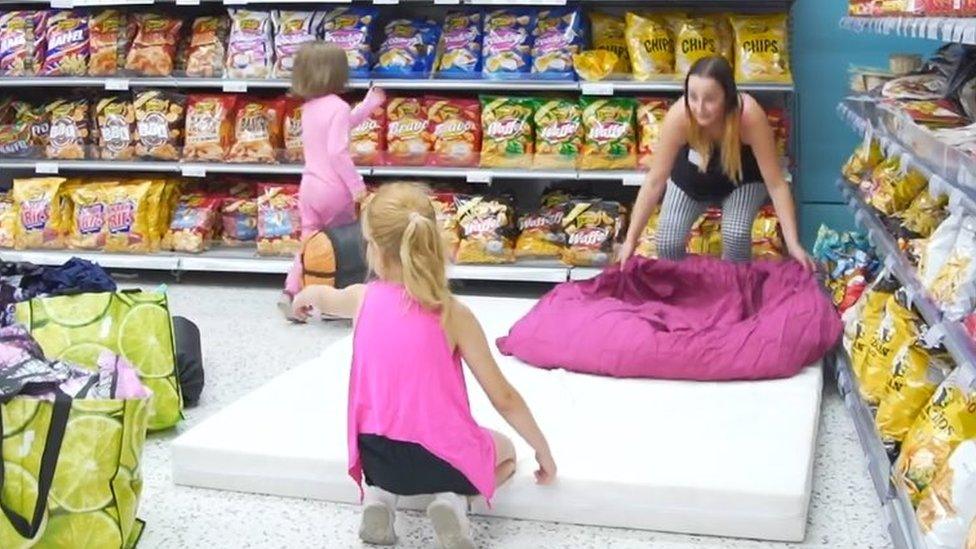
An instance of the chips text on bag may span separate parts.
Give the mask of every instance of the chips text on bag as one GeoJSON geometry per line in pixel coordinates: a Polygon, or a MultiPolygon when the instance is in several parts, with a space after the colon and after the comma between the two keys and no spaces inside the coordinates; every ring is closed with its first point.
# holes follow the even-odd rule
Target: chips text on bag
{"type": "Polygon", "coordinates": [[[625,21],[621,18],[598,12],[590,13],[593,48],[600,50],[607,50],[615,54],[618,59],[613,72],[621,74],[631,74],[631,63],[625,35],[625,21]]]}
{"type": "Polygon", "coordinates": [[[88,182],[82,184],[74,185],[70,188],[69,195],[72,205],[72,216],[67,244],[71,249],[103,249],[108,231],[107,216],[108,210],[106,188],[115,184],[111,182],[88,182]]]}
{"type": "Polygon", "coordinates": [[[701,58],[716,55],[722,55],[722,33],[717,20],[712,17],[703,16],[683,18],[676,20],[674,28],[675,36],[675,72],[682,75],[687,74],[693,64],[701,58]]]}
{"type": "Polygon", "coordinates": [[[476,12],[455,11],[447,14],[444,21],[443,29],[438,46],[437,59],[435,65],[435,69],[440,77],[471,78],[478,76],[482,69],[482,24],[483,14],[476,12]]]}
{"type": "Polygon", "coordinates": [[[788,82],[792,80],[789,61],[789,47],[787,37],[787,14],[774,14],[772,15],[736,15],[730,19],[735,32],[735,58],[736,80],[742,82],[788,82]]]}
{"type": "Polygon", "coordinates": [[[562,221],[568,209],[567,202],[552,206],[544,206],[536,211],[524,214],[520,217],[518,222],[519,232],[515,250],[517,258],[546,259],[560,258],[566,245],[566,233],[562,225],[562,221]]]}
{"type": "Polygon", "coordinates": [[[169,76],[174,72],[175,60],[180,33],[183,23],[180,19],[164,15],[151,13],[133,15],[138,29],[126,61],[126,69],[145,76],[169,76]]]}
{"type": "Polygon", "coordinates": [[[531,53],[533,74],[543,78],[573,79],[573,56],[580,51],[583,41],[583,17],[579,8],[564,8],[543,9],[539,12],[534,30],[531,53]]]}
{"type": "Polygon", "coordinates": [[[267,78],[271,76],[274,54],[273,47],[271,13],[233,8],[230,12],[232,23],[227,50],[226,67],[226,75],[232,78],[267,78]]]}
{"type": "Polygon", "coordinates": [[[236,97],[228,95],[192,95],[188,97],[185,130],[185,144],[183,154],[185,160],[212,161],[221,162],[229,152],[234,135],[234,123],[232,118],[236,104],[236,97]]]}
{"type": "Polygon", "coordinates": [[[276,151],[281,148],[282,140],[281,130],[284,100],[271,100],[242,98],[238,102],[234,118],[234,143],[226,160],[232,162],[259,163],[274,163],[277,159],[276,151]]]}
{"type": "Polygon", "coordinates": [[[581,100],[583,111],[582,115],[584,131],[583,153],[581,160],[581,169],[634,169],[637,164],[636,132],[633,125],[636,106],[635,100],[628,98],[600,99],[586,97],[581,100]]]}
{"type": "Polygon", "coordinates": [[[481,165],[485,167],[519,167],[526,168],[532,165],[535,140],[532,119],[539,100],[531,98],[482,96],[482,142],[481,165]]]}
{"type": "Polygon", "coordinates": [[[329,11],[325,14],[321,27],[321,39],[327,43],[333,43],[345,51],[349,65],[351,77],[367,77],[372,64],[371,44],[374,25],[378,16],[378,11],[373,7],[341,7],[329,11]]]}
{"type": "Polygon", "coordinates": [[[53,159],[71,160],[82,159],[86,158],[86,148],[90,140],[90,128],[89,103],[85,98],[76,100],[58,100],[46,106],[46,116],[50,122],[49,131],[46,147],[46,157],[53,159]]]}
{"type": "Polygon", "coordinates": [[[193,20],[186,64],[186,75],[193,77],[205,77],[209,78],[222,76],[224,71],[224,62],[226,55],[225,45],[229,37],[231,23],[228,17],[222,16],[201,16],[193,20]]]}
{"type": "Polygon", "coordinates": [[[639,98],[636,112],[638,129],[638,159],[641,166],[648,167],[652,156],[660,138],[663,127],[664,118],[672,105],[673,101],[667,98],[639,98]]]}
{"type": "Polygon", "coordinates": [[[96,106],[96,118],[98,133],[98,157],[107,160],[131,160],[135,155],[135,149],[133,139],[133,133],[135,121],[134,109],[132,103],[126,98],[116,96],[102,98],[96,106]]]}
{"type": "Polygon", "coordinates": [[[461,233],[461,240],[459,244],[456,259],[456,263],[512,263],[515,259],[513,238],[515,230],[514,210],[510,199],[505,197],[463,196],[458,198],[457,215],[461,233]]]}
{"type": "Polygon", "coordinates": [[[656,15],[627,12],[626,17],[626,26],[625,35],[634,77],[638,80],[648,80],[665,76],[673,75],[675,71],[675,44],[674,35],[670,25],[665,17],[656,15]]]}
{"type": "Polygon", "coordinates": [[[531,41],[535,20],[535,12],[526,8],[512,8],[492,11],[487,14],[485,20],[483,50],[483,73],[487,78],[516,78],[529,72],[531,65],[531,41]]]}
{"type": "Polygon", "coordinates": [[[542,102],[534,113],[535,137],[535,147],[534,166],[540,168],[577,168],[583,144],[582,110],[576,101],[554,99],[542,102]]]}
{"type": "Polygon", "coordinates": [[[137,156],[162,160],[178,160],[180,156],[180,148],[183,142],[185,115],[185,96],[153,90],[137,93],[133,101],[136,123],[134,138],[137,156]]]}
{"type": "Polygon", "coordinates": [[[64,236],[60,221],[60,214],[58,196],[61,186],[67,181],[63,178],[55,177],[42,178],[14,179],[12,193],[16,208],[19,213],[18,225],[15,238],[16,249],[63,248],[64,236]]]}
{"type": "Polygon", "coordinates": [[[433,20],[422,18],[417,19],[399,19],[388,22],[384,29],[386,37],[379,49],[376,64],[372,70],[375,75],[381,77],[416,77],[421,78],[429,75],[434,63],[437,43],[440,35],[439,27],[433,20]]]}
{"type": "Polygon", "coordinates": [[[67,10],[54,12],[47,20],[45,30],[46,45],[44,63],[39,74],[46,76],[83,76],[87,74],[89,58],[89,21],[88,16],[78,12],[67,10]]]}
{"type": "MultiPolygon", "coordinates": [[[[294,163],[300,163],[304,162],[304,148],[302,134],[302,119],[303,105],[301,101],[297,100],[287,100],[285,106],[284,116],[282,124],[283,143],[284,147],[283,158],[285,162],[294,163]]],[[[350,151],[352,154],[352,143],[350,143],[350,151]]]]}
{"type": "Polygon", "coordinates": [[[298,206],[298,185],[285,185],[263,184],[259,186],[258,209],[258,228],[257,245],[258,255],[276,255],[293,256],[301,249],[301,223],[298,206]]]}
{"type": "Polygon", "coordinates": [[[453,99],[438,97],[429,97],[424,100],[428,123],[428,132],[433,140],[431,160],[431,164],[441,166],[477,166],[481,145],[481,105],[477,99],[453,99]]]}
{"type": "Polygon", "coordinates": [[[351,131],[349,151],[356,165],[371,166],[382,165],[384,161],[384,152],[387,147],[387,111],[386,106],[379,106],[372,111],[368,117],[351,131]]]}
{"type": "Polygon", "coordinates": [[[422,165],[426,163],[432,143],[432,138],[428,129],[427,113],[422,98],[412,97],[397,97],[389,100],[386,107],[387,127],[387,149],[386,160],[389,165],[422,165]]]}
{"type": "Polygon", "coordinates": [[[576,266],[596,266],[608,264],[613,255],[613,245],[618,229],[618,224],[621,214],[619,203],[600,200],[573,201],[562,221],[562,225],[566,234],[567,244],[562,251],[562,259],[565,264],[576,266]]]}
{"type": "Polygon", "coordinates": [[[152,200],[152,181],[140,180],[107,187],[105,191],[105,201],[107,209],[106,218],[108,230],[105,240],[105,251],[114,252],[146,253],[152,251],[152,234],[155,230],[151,223],[152,219],[151,214],[157,206],[152,200]]]}
{"type": "Polygon", "coordinates": [[[128,19],[125,14],[117,10],[108,9],[92,16],[90,31],[90,49],[89,72],[92,76],[111,76],[117,74],[123,66],[128,45],[128,19]]]}

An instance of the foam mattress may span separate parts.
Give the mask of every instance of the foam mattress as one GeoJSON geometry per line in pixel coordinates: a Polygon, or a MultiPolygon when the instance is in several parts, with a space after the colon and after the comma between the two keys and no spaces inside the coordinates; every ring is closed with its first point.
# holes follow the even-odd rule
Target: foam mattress
{"type": "MultiPolygon", "coordinates": [[[[475,380],[466,372],[472,408],[478,423],[509,435],[516,443],[519,464],[515,476],[497,492],[491,510],[480,500],[472,505],[475,513],[512,518],[799,542],[805,535],[822,381],[821,366],[812,365],[793,378],[773,381],[708,383],[677,381],[611,379],[530,367],[495,353],[502,370],[527,401],[550,443],[559,471],[557,482],[547,487],[533,484],[534,454],[494,410],[475,380]]],[[[176,484],[200,487],[357,503],[360,493],[347,474],[346,397],[352,338],[346,338],[327,348],[320,358],[299,365],[205,420],[172,442],[173,473],[176,484]]],[[[490,340],[501,335],[534,304],[530,299],[464,298],[483,324],[490,340]]],[[[403,505],[418,508],[426,502],[416,497],[403,505]]]]}

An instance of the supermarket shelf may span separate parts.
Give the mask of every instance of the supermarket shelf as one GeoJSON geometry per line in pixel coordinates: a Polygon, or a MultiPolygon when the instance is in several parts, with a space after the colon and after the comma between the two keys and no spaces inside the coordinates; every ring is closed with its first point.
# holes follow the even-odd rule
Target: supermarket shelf
{"type": "Polygon", "coordinates": [[[430,78],[432,79],[372,79],[372,85],[389,90],[418,90],[435,91],[439,90],[466,91],[491,91],[503,93],[511,91],[579,91],[579,83],[574,81],[542,80],[494,80],[430,78]]]}
{"type": "MultiPolygon", "coordinates": [[[[167,77],[146,77],[121,75],[110,77],[59,77],[55,76],[45,77],[0,77],[0,87],[69,87],[73,88],[86,87],[102,88],[111,91],[122,91],[134,88],[192,88],[221,89],[226,92],[242,93],[252,89],[289,89],[292,81],[285,79],[239,79],[217,78],[167,77]]],[[[349,82],[349,89],[367,89],[371,81],[365,79],[354,79],[349,82]]]]}
{"type": "Polygon", "coordinates": [[[554,283],[566,282],[569,276],[570,268],[558,262],[529,262],[503,265],[451,265],[448,269],[448,275],[449,279],[462,280],[554,283]]]}
{"type": "Polygon", "coordinates": [[[570,272],[570,280],[575,281],[579,281],[588,280],[594,278],[603,272],[603,268],[589,267],[573,267],[570,272]]]}
{"type": "Polygon", "coordinates": [[[936,40],[966,44],[976,45],[976,18],[951,17],[843,17],[840,24],[842,28],[859,33],[868,32],[879,34],[936,40]]]}
{"type": "Polygon", "coordinates": [[[892,464],[882,444],[876,429],[872,412],[861,398],[857,386],[857,381],[851,369],[849,359],[843,349],[838,349],[834,356],[834,367],[838,389],[844,401],[852,420],[867,461],[867,467],[875,487],[884,513],[888,522],[888,529],[893,545],[896,549],[926,549],[926,544],[920,533],[914,510],[905,492],[891,481],[892,464]]]}
{"type": "MultiPolygon", "coordinates": [[[[57,8],[166,4],[174,4],[184,6],[215,4],[223,4],[228,6],[282,4],[338,4],[347,3],[385,5],[408,4],[463,5],[480,5],[484,6],[503,5],[553,6],[579,3],[586,4],[598,4],[602,6],[632,6],[637,3],[642,7],[674,7],[674,0],[491,0],[0,0],[0,5],[11,4],[25,4],[48,5],[57,8]]],[[[682,0],[681,7],[724,8],[741,7],[745,0],[682,0]]],[[[794,0],[764,0],[760,6],[767,10],[771,9],[784,10],[788,9],[794,0]]]]}

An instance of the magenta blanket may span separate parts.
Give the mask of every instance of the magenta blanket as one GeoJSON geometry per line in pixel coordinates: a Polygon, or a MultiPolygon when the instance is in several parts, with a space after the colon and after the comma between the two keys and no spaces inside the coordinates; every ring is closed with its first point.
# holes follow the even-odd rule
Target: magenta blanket
{"type": "Polygon", "coordinates": [[[561,284],[551,291],[497,343],[499,350],[534,366],[609,376],[691,380],[748,380],[790,377],[823,357],[836,343],[843,329],[837,313],[814,277],[795,262],[765,262],[738,264],[693,256],[680,262],[633,259],[622,270],[612,269],[591,280],[561,284]]]}

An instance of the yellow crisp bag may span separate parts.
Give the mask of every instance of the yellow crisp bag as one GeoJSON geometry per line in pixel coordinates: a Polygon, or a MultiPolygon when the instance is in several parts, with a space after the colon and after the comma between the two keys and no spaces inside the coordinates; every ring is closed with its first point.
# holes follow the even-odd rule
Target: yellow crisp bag
{"type": "Polygon", "coordinates": [[[635,254],[643,257],[652,258],[657,258],[657,228],[660,216],[660,207],[656,206],[653,212],[649,218],[644,230],[638,242],[635,254]]]}
{"type": "Polygon", "coordinates": [[[581,99],[584,135],[580,168],[586,170],[635,169],[637,165],[637,135],[634,123],[637,104],[633,98],[599,98],[585,97],[581,99]]]}
{"type": "Polygon", "coordinates": [[[707,16],[676,19],[674,23],[675,45],[675,70],[677,74],[682,75],[686,74],[695,62],[704,57],[722,55],[723,37],[716,18],[707,16]]]}
{"type": "Polygon", "coordinates": [[[957,368],[946,379],[935,392],[915,421],[903,441],[900,454],[894,465],[893,480],[905,487],[915,506],[920,502],[922,493],[932,482],[936,473],[946,461],[953,450],[961,441],[976,437],[976,391],[972,371],[967,368],[957,368]]]}
{"type": "Polygon", "coordinates": [[[0,248],[13,248],[15,244],[16,235],[18,223],[18,212],[13,199],[10,193],[0,193],[0,248]]]}
{"type": "Polygon", "coordinates": [[[871,139],[867,143],[863,143],[857,147],[842,169],[842,173],[847,180],[856,185],[861,185],[868,177],[874,168],[884,160],[884,155],[881,149],[880,142],[875,139],[871,139]]]}
{"type": "Polygon", "coordinates": [[[948,195],[941,195],[934,197],[926,188],[911,203],[907,209],[897,215],[901,222],[902,228],[910,232],[912,237],[919,238],[928,238],[949,214],[946,208],[948,204],[948,195]]]}
{"type": "Polygon", "coordinates": [[[608,50],[588,50],[573,55],[574,69],[579,77],[586,81],[599,81],[604,79],[611,75],[618,62],[619,58],[616,54],[608,50]]]}
{"type": "Polygon", "coordinates": [[[917,340],[900,351],[893,361],[891,373],[880,401],[875,420],[884,445],[892,448],[903,440],[916,417],[951,370],[953,366],[952,359],[943,347],[929,347],[921,340],[917,340]]]}
{"type": "Polygon", "coordinates": [[[731,24],[731,14],[724,13],[711,15],[717,28],[719,39],[719,54],[725,58],[732,64],[735,59],[735,35],[734,30],[731,24]]]}
{"type": "Polygon", "coordinates": [[[58,198],[59,189],[66,179],[58,177],[45,177],[43,178],[14,179],[12,195],[19,215],[15,239],[15,246],[18,250],[41,248],[55,249],[63,247],[64,239],[60,225],[60,214],[58,198]]]}
{"type": "Polygon", "coordinates": [[[730,18],[735,32],[735,56],[736,78],[738,82],[775,82],[788,83],[793,80],[790,69],[786,14],[770,14],[766,15],[735,15],[730,18]]]}
{"type": "Polygon", "coordinates": [[[633,75],[636,80],[648,80],[673,75],[675,71],[675,44],[673,32],[667,20],[662,16],[650,14],[640,14],[628,12],[625,17],[626,22],[625,37],[633,71],[633,75]]]}
{"type": "Polygon", "coordinates": [[[857,379],[862,379],[869,352],[871,341],[885,315],[885,306],[888,300],[894,293],[897,287],[892,278],[885,276],[876,283],[873,288],[868,290],[863,297],[864,303],[860,316],[853,320],[852,330],[845,329],[845,333],[851,332],[850,338],[845,340],[846,345],[851,361],[852,372],[857,379]]]}
{"type": "Polygon", "coordinates": [[[151,220],[150,211],[157,206],[152,202],[151,181],[143,180],[113,186],[106,189],[106,196],[108,233],[106,237],[105,250],[112,252],[146,253],[151,251],[151,234],[154,229],[150,226],[151,220]]]}
{"type": "Polygon", "coordinates": [[[903,172],[900,159],[896,157],[891,157],[878,164],[872,172],[870,195],[868,201],[875,209],[887,215],[893,215],[898,212],[905,210],[918,195],[923,190],[927,187],[928,181],[922,173],[912,168],[903,172]]]}
{"type": "Polygon", "coordinates": [[[165,179],[155,179],[150,181],[150,193],[149,202],[154,205],[148,212],[149,218],[149,224],[150,246],[151,251],[155,251],[159,250],[161,240],[166,231],[160,231],[160,219],[166,216],[164,201],[164,196],[167,185],[165,179]]]}
{"type": "Polygon", "coordinates": [[[716,257],[721,257],[723,248],[722,249],[721,227],[722,211],[718,208],[708,208],[692,226],[686,250],[688,254],[702,255],[716,257]]]}
{"type": "Polygon", "coordinates": [[[612,51],[618,58],[617,63],[614,69],[614,73],[631,74],[631,63],[625,36],[626,25],[623,18],[598,12],[590,13],[592,36],[592,43],[595,49],[612,51]]]}
{"type": "Polygon", "coordinates": [[[917,314],[907,306],[908,298],[904,289],[900,289],[886,301],[885,313],[877,329],[871,338],[867,354],[860,373],[859,387],[863,400],[872,405],[877,405],[885,391],[895,358],[906,347],[916,342],[923,322],[917,314]]]}
{"type": "Polygon", "coordinates": [[[72,204],[72,216],[67,245],[73,249],[102,249],[105,245],[108,232],[107,215],[108,210],[106,189],[117,184],[113,182],[92,182],[85,184],[71,186],[70,197],[72,204]]]}
{"type": "Polygon", "coordinates": [[[783,258],[785,247],[782,239],[779,220],[772,205],[767,205],[760,209],[754,220],[752,228],[752,257],[756,260],[774,260],[783,258]]]}

